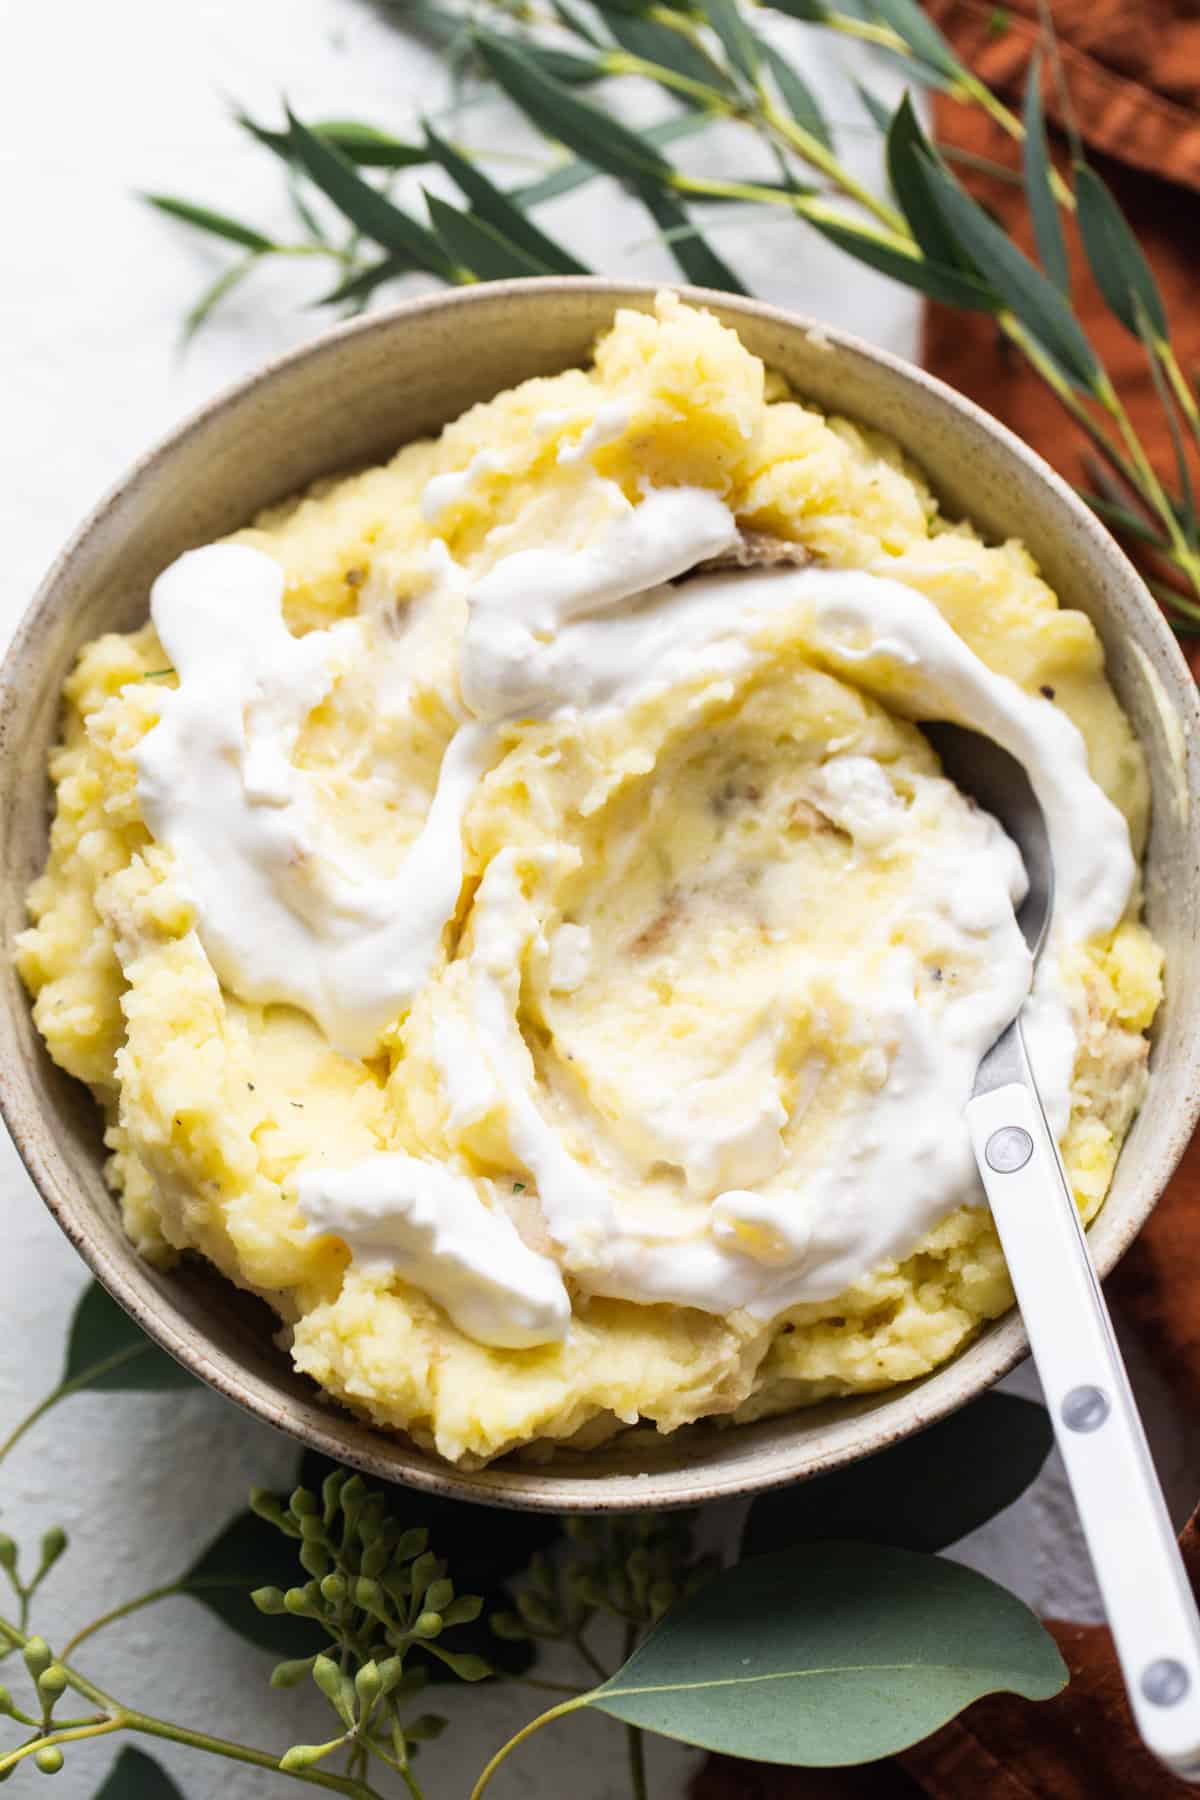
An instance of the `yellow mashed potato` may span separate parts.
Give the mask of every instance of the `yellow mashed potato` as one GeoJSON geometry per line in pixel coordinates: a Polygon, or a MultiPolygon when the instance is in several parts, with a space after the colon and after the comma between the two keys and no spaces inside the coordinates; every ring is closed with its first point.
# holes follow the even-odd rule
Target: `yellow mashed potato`
{"type": "MultiPolygon", "coordinates": [[[[479,885],[505,850],[525,857],[544,910],[591,933],[587,979],[557,979],[543,956],[525,969],[520,1017],[547,1103],[565,1124],[585,1105],[635,1163],[639,1146],[621,1139],[654,1055],[695,1057],[695,1079],[738,1055],[746,1010],[779,979],[779,940],[730,888],[776,883],[779,913],[803,896],[804,930],[833,958],[855,939],[890,878],[874,866],[857,887],[838,880],[846,846],[802,797],[807,770],[834,739],[914,776],[937,765],[920,732],[783,640],[765,672],[654,693],[623,711],[513,723],[463,817],[465,879],[430,980],[366,1060],[340,1054],[302,1010],[251,1004],[217,984],[170,850],[150,837],[139,807],[135,754],[176,679],[152,627],[88,644],[66,685],[63,737],[50,762],[57,800],[47,870],[33,887],[18,959],[51,1055],[92,1090],[105,1115],[109,1177],[138,1251],[161,1264],[192,1250],[273,1305],[295,1365],[356,1412],[466,1463],[544,1440],[589,1444],[642,1419],[668,1432],[704,1416],[736,1421],[925,1374],[1012,1302],[1002,1256],[986,1210],[959,1206],[901,1259],[871,1270],[831,1300],[796,1305],[775,1319],[572,1294],[572,1327],[565,1339],[516,1350],[479,1343],[395,1272],[363,1269],[336,1236],[311,1232],[296,1204],[294,1176],[307,1163],[404,1150],[494,1181],[526,1241],[539,1245],[536,1196],[518,1179],[503,1116],[485,1108],[466,1118],[446,1101],[435,1025],[466,977],[479,885]],[[554,852],[553,873],[538,886],[537,854],[554,852]]],[[[1141,752],[1106,680],[1098,637],[1082,614],[1061,610],[1021,543],[986,545],[969,525],[943,519],[924,481],[887,439],[804,405],[712,317],[664,297],[655,314],[620,313],[589,368],[522,384],[370,471],[321,484],[238,535],[283,567],[285,622],[298,635],[427,592],[432,538],[469,569],[555,535],[578,500],[578,461],[559,460],[607,407],[616,428],[596,434],[589,464],[633,501],[650,486],[711,489],[747,528],[801,547],[826,568],[890,576],[923,594],[988,668],[1054,700],[1083,734],[1094,779],[1124,815],[1140,856],[1149,796],[1141,752]],[[460,471],[492,453],[428,521],[419,502],[430,479],[460,471]]],[[[370,684],[349,673],[305,722],[294,760],[317,775],[321,804],[379,875],[393,874],[422,826],[459,713],[454,684],[463,603],[450,593],[416,630],[406,705],[380,713],[370,684]]],[[[1064,1160],[1085,1219],[1099,1208],[1143,1088],[1148,1028],[1160,999],[1160,952],[1138,919],[1138,895],[1118,928],[1076,953],[1068,972],[1080,1039],[1064,1160]]],[[[819,1145],[823,1115],[808,1110],[806,1132],[819,1145]]]]}

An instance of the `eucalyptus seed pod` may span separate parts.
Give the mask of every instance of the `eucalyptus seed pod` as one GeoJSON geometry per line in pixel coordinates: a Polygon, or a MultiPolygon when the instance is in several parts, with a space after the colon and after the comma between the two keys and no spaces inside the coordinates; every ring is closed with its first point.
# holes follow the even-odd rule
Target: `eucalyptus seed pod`
{"type": "Polygon", "coordinates": [[[266,1615],[280,1615],[287,1611],[285,1596],[278,1587],[265,1586],[251,1591],[250,1598],[257,1611],[266,1615]]]}
{"type": "Polygon", "coordinates": [[[388,1546],[381,1536],[366,1546],[361,1559],[361,1573],[371,1579],[376,1579],[382,1575],[389,1565],[390,1557],[388,1546]]]}
{"type": "Polygon", "coordinates": [[[404,1726],[404,1735],[411,1742],[431,1741],[439,1737],[446,1728],[448,1720],[441,1715],[431,1714],[422,1714],[404,1726]]]}
{"type": "Polygon", "coordinates": [[[10,1572],[15,1570],[18,1558],[18,1547],[12,1537],[5,1533],[0,1533],[0,1567],[10,1572]]]}
{"type": "Polygon", "coordinates": [[[325,1698],[335,1705],[340,1701],[340,1671],[337,1664],[329,1655],[322,1653],[314,1658],[311,1672],[313,1681],[325,1698]]]}
{"type": "Polygon", "coordinates": [[[521,1617],[533,1630],[546,1633],[555,1633],[559,1628],[559,1619],[557,1614],[540,1595],[528,1590],[522,1590],[517,1597],[517,1604],[521,1617]]]}
{"type": "Polygon", "coordinates": [[[41,1559],[37,1579],[42,1579],[60,1558],[68,1546],[68,1538],[64,1528],[56,1525],[47,1530],[41,1541],[40,1552],[41,1559]]]}
{"type": "Polygon", "coordinates": [[[419,1556],[427,1549],[429,1534],[425,1528],[411,1528],[402,1533],[392,1551],[393,1563],[407,1562],[419,1556]]]}
{"type": "Polygon", "coordinates": [[[394,1655],[377,1664],[380,1694],[386,1695],[392,1692],[401,1682],[404,1672],[404,1666],[402,1657],[394,1655]]]}
{"type": "Polygon", "coordinates": [[[60,1663],[52,1662],[37,1679],[38,1694],[45,1706],[52,1707],[67,1687],[67,1672],[60,1663]]]}
{"type": "Polygon", "coordinates": [[[386,1597],[383,1589],[378,1581],[361,1575],[355,1579],[353,1586],[353,1598],[356,1605],[373,1616],[381,1618],[386,1617],[386,1597]]]}
{"type": "Polygon", "coordinates": [[[314,1581],[302,1586],[298,1586],[288,1589],[283,1596],[284,1610],[296,1616],[309,1617],[320,1617],[321,1609],[318,1584],[314,1581]]]}
{"type": "Polygon", "coordinates": [[[279,1768],[282,1772],[297,1773],[305,1771],[313,1767],[321,1760],[344,1742],[344,1738],[337,1738],[327,1743],[318,1745],[296,1745],[290,1748],[279,1761],[279,1768]]]}
{"type": "Polygon", "coordinates": [[[322,1484],[323,1519],[326,1526],[331,1525],[338,1508],[342,1491],[350,1476],[349,1471],[340,1468],[332,1471],[325,1478],[322,1484]]]}
{"type": "Polygon", "coordinates": [[[443,1613],[454,1599],[454,1586],[452,1581],[443,1577],[431,1582],[425,1593],[424,1604],[427,1609],[443,1613]]]}
{"type": "Polygon", "coordinates": [[[322,1544],[311,1540],[307,1540],[301,1543],[298,1554],[298,1560],[306,1572],[319,1581],[329,1573],[332,1560],[330,1554],[322,1544]]]}
{"type": "Polygon", "coordinates": [[[339,1571],[335,1570],[322,1577],[320,1584],[320,1591],[324,1600],[332,1606],[340,1605],[347,1595],[347,1585],[345,1579],[339,1571]]]}
{"type": "Polygon", "coordinates": [[[383,1526],[385,1504],[383,1496],[377,1492],[369,1492],[358,1516],[358,1531],[361,1541],[365,1544],[371,1543],[379,1536],[383,1526]]]}
{"type": "Polygon", "coordinates": [[[250,1490],[249,1499],[250,1509],[258,1516],[288,1535],[294,1536],[298,1535],[298,1528],[288,1516],[277,1496],[268,1490],[256,1487],[250,1490]]]}
{"type": "Polygon", "coordinates": [[[317,1513],[319,1509],[316,1496],[310,1491],[302,1487],[297,1487],[290,1496],[289,1503],[289,1508],[291,1512],[298,1521],[309,1515],[317,1513]]]}
{"type": "Polygon", "coordinates": [[[533,1585],[543,1594],[554,1595],[557,1590],[557,1580],[554,1568],[548,1556],[543,1552],[538,1551],[530,1560],[528,1572],[533,1585]]]}
{"type": "Polygon", "coordinates": [[[27,1640],[23,1649],[23,1656],[26,1667],[32,1679],[36,1682],[53,1661],[52,1653],[45,1639],[40,1636],[34,1636],[27,1640]]]}
{"type": "Polygon", "coordinates": [[[302,1514],[299,1519],[301,1539],[306,1542],[312,1541],[328,1542],[322,1516],[317,1512],[302,1514]]]}
{"type": "Polygon", "coordinates": [[[379,1668],[373,1659],[361,1665],[354,1678],[355,1691],[360,1705],[364,1709],[374,1704],[382,1692],[382,1685],[379,1668]]]}
{"type": "Polygon", "coordinates": [[[666,1613],[675,1602],[678,1596],[674,1584],[668,1580],[661,1580],[651,1584],[648,1596],[651,1617],[656,1622],[666,1613]]]}
{"type": "Polygon", "coordinates": [[[413,1595],[423,1594],[429,1585],[445,1573],[445,1565],[430,1552],[425,1551],[412,1564],[411,1578],[413,1595]]]}
{"type": "Polygon", "coordinates": [[[62,1751],[56,1745],[47,1745],[36,1752],[33,1760],[39,1771],[44,1774],[55,1774],[62,1770],[64,1762],[62,1751]]]}
{"type": "Polygon", "coordinates": [[[279,1662],[272,1671],[270,1677],[270,1687],[278,1689],[290,1689],[302,1682],[311,1672],[315,1658],[311,1656],[306,1658],[279,1662]]]}
{"type": "Polygon", "coordinates": [[[593,1609],[602,1609],[607,1605],[608,1597],[604,1583],[591,1571],[585,1571],[580,1577],[577,1583],[577,1594],[584,1604],[593,1609]]]}
{"type": "Polygon", "coordinates": [[[411,1628],[413,1636],[422,1639],[433,1639],[439,1636],[443,1628],[443,1620],[441,1614],[427,1609],[419,1615],[411,1628]]]}
{"type": "Polygon", "coordinates": [[[355,1473],[344,1485],[341,1491],[340,1502],[347,1535],[353,1531],[367,1493],[366,1485],[361,1476],[355,1473]]]}
{"type": "Polygon", "coordinates": [[[442,1608],[444,1619],[447,1626],[459,1625],[473,1622],[480,1617],[483,1609],[483,1598],[477,1595],[462,1595],[454,1598],[449,1605],[442,1608]]]}
{"type": "Polygon", "coordinates": [[[519,1616],[511,1612],[499,1612],[491,1615],[489,1619],[490,1628],[494,1635],[503,1640],[515,1642],[528,1640],[530,1633],[519,1616]]]}

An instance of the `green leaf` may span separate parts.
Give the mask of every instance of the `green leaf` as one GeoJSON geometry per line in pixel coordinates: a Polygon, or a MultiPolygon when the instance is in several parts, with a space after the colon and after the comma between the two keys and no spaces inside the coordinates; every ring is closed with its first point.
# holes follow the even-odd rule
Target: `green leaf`
{"type": "Polygon", "coordinates": [[[180,1590],[200,1602],[242,1638],[281,1658],[303,1658],[319,1650],[327,1637],[316,1621],[289,1614],[262,1615],[248,1597],[259,1586],[276,1586],[285,1590],[307,1579],[299,1565],[296,1542],[249,1510],[237,1515],[201,1553],[180,1581],[180,1590]]]}
{"type": "Polygon", "coordinates": [[[487,223],[457,209],[426,190],[425,198],[433,227],[452,260],[484,281],[545,275],[550,272],[544,264],[531,258],[487,223]]]}
{"type": "Polygon", "coordinates": [[[605,78],[609,72],[601,60],[582,56],[525,40],[521,47],[527,59],[549,77],[569,87],[592,84],[605,78]]]}
{"type": "Polygon", "coordinates": [[[382,284],[412,271],[416,266],[410,258],[399,256],[387,256],[348,275],[332,289],[320,296],[314,305],[361,304],[382,284]]]}
{"type": "Polygon", "coordinates": [[[855,83],[855,89],[862,106],[878,129],[886,135],[889,129],[892,117],[883,101],[861,84],[855,83]]]}
{"type": "Polygon", "coordinates": [[[1172,502],[1174,512],[1188,543],[1195,547],[1197,536],[1197,516],[1195,496],[1188,455],[1185,447],[1176,398],[1169,387],[1156,346],[1156,336],[1147,313],[1139,297],[1135,297],[1135,310],[1139,326],[1139,334],[1145,347],[1150,369],[1160,406],[1167,420],[1176,464],[1177,496],[1172,502]]]}
{"type": "Polygon", "coordinates": [[[531,222],[520,208],[469,160],[442,139],[426,123],[425,134],[429,153],[449,174],[471,205],[475,217],[492,228],[539,266],[538,273],[589,274],[588,268],[531,222]]]}
{"type": "Polygon", "coordinates": [[[759,52],[756,38],[744,19],[737,0],[698,0],[700,10],[722,44],[730,64],[750,87],[757,86],[759,71],[759,52]]]}
{"type": "Polygon", "coordinates": [[[637,184],[638,196],[667,238],[667,246],[681,271],[695,285],[740,294],[748,292],[736,275],[716,252],[712,250],[692,225],[687,211],[668,191],[651,182],[637,184]]]}
{"type": "Polygon", "coordinates": [[[868,10],[892,29],[919,60],[950,80],[956,80],[965,72],[963,66],[940,31],[916,0],[871,0],[868,10]]]}
{"type": "Polygon", "coordinates": [[[196,1379],[171,1356],[157,1346],[97,1281],[90,1284],[81,1296],[72,1318],[61,1382],[76,1391],[87,1389],[99,1391],[156,1391],[194,1387],[196,1379]]]}
{"type": "Polygon", "coordinates": [[[557,139],[596,166],[620,178],[651,176],[663,181],[673,173],[670,166],[651,141],[570,92],[506,40],[484,31],[475,35],[482,59],[498,84],[543,133],[557,139]]]}
{"type": "Polygon", "coordinates": [[[94,1800],[185,1800],[182,1792],[157,1762],[139,1749],[126,1745],[115,1760],[107,1777],[95,1794],[94,1800]]]}
{"type": "Polygon", "coordinates": [[[812,90],[796,71],[786,57],[764,38],[758,38],[758,46],[779,90],[781,96],[795,123],[827,149],[833,149],[833,133],[812,90]]]}
{"type": "Polygon", "coordinates": [[[1020,1600],[977,1573],[945,1560],[877,1545],[825,1542],[739,1564],[718,1576],[671,1612],[616,1675],[587,1696],[588,1703],[632,1725],[726,1754],[768,1762],[817,1767],[864,1763],[888,1756],[925,1737],[981,1696],[1001,1690],[1044,1700],[1062,1689],[1068,1674],[1052,1638],[1020,1600]]]}
{"type": "Polygon", "coordinates": [[[826,23],[834,9],[823,0],[767,0],[773,9],[806,23],[821,24],[826,23]]]}
{"type": "MultiPolygon", "coordinates": [[[[359,165],[393,169],[422,165],[428,161],[428,154],[422,146],[408,143],[366,122],[355,120],[328,120],[315,123],[311,128],[316,136],[337,149],[349,160],[359,165]]],[[[287,134],[280,134],[287,143],[287,134]]]]}
{"type": "Polygon", "coordinates": [[[1094,390],[1103,372],[1097,358],[1061,293],[943,167],[926,159],[926,178],[944,221],[979,272],[1004,303],[1051,354],[1068,377],[1084,389],[1094,390]]]}
{"type": "Polygon", "coordinates": [[[455,279],[455,268],[431,233],[361,178],[343,155],[319,138],[289,111],[289,136],[293,156],[321,191],[363,234],[384,249],[410,258],[417,266],[447,281],[455,279]]]}
{"type": "MultiPolygon", "coordinates": [[[[715,87],[720,91],[729,91],[729,83],[721,78],[699,49],[687,37],[656,21],[623,12],[616,12],[609,19],[610,28],[620,47],[630,54],[668,69],[691,80],[715,87]]],[[[685,95],[674,95],[686,104],[697,103],[685,95]]]]}
{"type": "Polygon", "coordinates": [[[1130,333],[1140,337],[1138,310],[1140,304],[1153,334],[1164,339],[1168,334],[1168,324],[1159,285],[1139,244],[1110,189],[1089,165],[1078,161],[1073,170],[1079,226],[1089,266],[1109,308],[1130,333]]]}
{"type": "Polygon", "coordinates": [[[994,312],[998,304],[995,296],[983,283],[953,267],[934,263],[906,251],[871,227],[851,219],[835,222],[825,217],[806,215],[810,224],[825,237],[859,261],[937,301],[964,309],[994,312]]]}
{"type": "Polygon", "coordinates": [[[564,0],[551,0],[552,9],[562,25],[596,49],[602,49],[606,47],[600,35],[594,31],[584,16],[577,11],[564,0]]]}
{"type": "MultiPolygon", "coordinates": [[[[524,208],[530,208],[574,190],[598,176],[601,172],[594,164],[581,158],[573,158],[565,161],[548,175],[534,182],[510,191],[508,197],[524,208]]],[[[643,130],[642,136],[653,145],[661,145],[692,135],[708,126],[712,121],[712,115],[694,111],[684,111],[643,130]]]]}
{"type": "Polygon", "coordinates": [[[1011,1395],[989,1393],[960,1411],[868,1459],[811,1480],[761,1496],[752,1504],[744,1530],[740,1554],[751,1557],[820,1539],[838,1536],[929,1553],[953,1544],[1016,1501],[1039,1473],[1054,1441],[1045,1407],[1011,1395]]]}
{"type": "Polygon", "coordinates": [[[250,249],[261,252],[274,250],[277,246],[271,238],[257,229],[227,215],[173,196],[146,191],[141,196],[146,202],[159,211],[205,232],[250,249]]]}
{"type": "Polygon", "coordinates": [[[895,197],[921,249],[929,261],[970,273],[970,265],[962,255],[956,238],[944,222],[926,178],[926,170],[934,154],[917,118],[910,96],[906,91],[889,125],[886,141],[886,158],[889,180],[895,197]]]}
{"type": "Polygon", "coordinates": [[[182,345],[188,344],[224,298],[239,285],[258,264],[260,253],[252,252],[249,256],[233,264],[219,275],[203,292],[185,316],[181,334],[182,345]]]}
{"type": "Polygon", "coordinates": [[[1066,245],[1058,205],[1052,190],[1050,177],[1052,168],[1041,97],[1041,61],[1036,51],[1030,61],[1025,94],[1023,160],[1024,186],[1039,256],[1046,274],[1064,296],[1069,296],[1070,282],[1066,245]]]}

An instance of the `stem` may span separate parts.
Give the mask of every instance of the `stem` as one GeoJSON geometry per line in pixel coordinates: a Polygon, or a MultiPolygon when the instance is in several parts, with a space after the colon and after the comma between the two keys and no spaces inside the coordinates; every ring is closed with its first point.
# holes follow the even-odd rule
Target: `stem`
{"type": "Polygon", "coordinates": [[[1200,412],[1195,395],[1180,366],[1168,340],[1155,338],[1154,347],[1173,393],[1198,442],[1200,442],[1200,412]]]}
{"type": "Polygon", "coordinates": [[[908,231],[904,219],[894,208],[878,198],[846,170],[837,157],[815,138],[781,113],[770,100],[764,100],[761,107],[762,121],[770,131],[782,138],[795,153],[829,179],[848,197],[856,201],[888,229],[902,233],[908,231]]]}
{"type": "Polygon", "coordinates": [[[520,1685],[536,1690],[570,1696],[578,1696],[586,1691],[575,1685],[527,1676],[508,1676],[507,1680],[516,1685],[520,1685]]]}
{"type": "MultiPolygon", "coordinates": [[[[646,1772],[644,1735],[640,1728],[628,1722],[625,1726],[626,1748],[630,1774],[631,1800],[648,1800],[646,1772]]],[[[637,1625],[631,1621],[626,1624],[624,1636],[623,1664],[629,1660],[637,1640],[637,1625]]]]}
{"type": "MultiPolygon", "coordinates": [[[[350,1800],[381,1800],[376,1790],[367,1784],[318,1770],[281,1772],[277,1755],[206,1734],[124,1706],[89,1679],[59,1658],[69,1686],[97,1706],[102,1716],[93,1723],[36,1738],[0,1760],[0,1776],[26,1756],[55,1743],[126,1730],[163,1739],[279,1773],[287,1773],[292,1780],[348,1796],[350,1800]]],[[[10,1622],[0,1616],[0,1637],[16,1648],[24,1648],[26,1635],[10,1622]]]]}
{"type": "Polygon", "coordinates": [[[71,1385],[64,1383],[55,1388],[26,1415],[0,1444],[0,1460],[1,1462],[33,1425],[72,1390],[71,1385]]]}
{"type": "Polygon", "coordinates": [[[64,1660],[82,1643],[109,1625],[133,1614],[163,1598],[182,1592],[183,1582],[176,1581],[148,1591],[101,1615],[76,1633],[65,1645],[60,1658],[64,1660]]]}
{"type": "Polygon", "coordinates": [[[587,1704],[589,1696],[584,1695],[563,1702],[541,1714],[531,1721],[503,1745],[488,1762],[471,1792],[470,1800],[479,1800],[497,1769],[521,1743],[548,1724],[577,1710],[587,1704]]]}
{"type": "Polygon", "coordinates": [[[1137,485],[1159,515],[1172,545],[1175,560],[1187,576],[1193,588],[1200,594],[1200,557],[1188,542],[1177,517],[1126,411],[1110,381],[1105,376],[1099,397],[1103,406],[1116,423],[1138,477],[1137,485]]]}

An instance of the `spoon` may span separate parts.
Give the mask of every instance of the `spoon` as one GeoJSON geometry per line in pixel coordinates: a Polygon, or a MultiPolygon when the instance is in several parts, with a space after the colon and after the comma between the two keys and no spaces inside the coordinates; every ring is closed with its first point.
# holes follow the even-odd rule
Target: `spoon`
{"type": "MultiPolygon", "coordinates": [[[[1179,1777],[1200,1783],[1200,1620],[1076,1206],[1031,1072],[1018,1015],[983,1058],[965,1117],[1107,1614],[1135,1721],[1148,1748],[1179,1777]]],[[[1043,815],[1023,766],[991,740],[961,726],[923,726],[951,781],[999,821],[1022,853],[1030,887],[1017,919],[1036,962],[1045,942],[1053,908],[1054,869],[1043,815]]]]}

